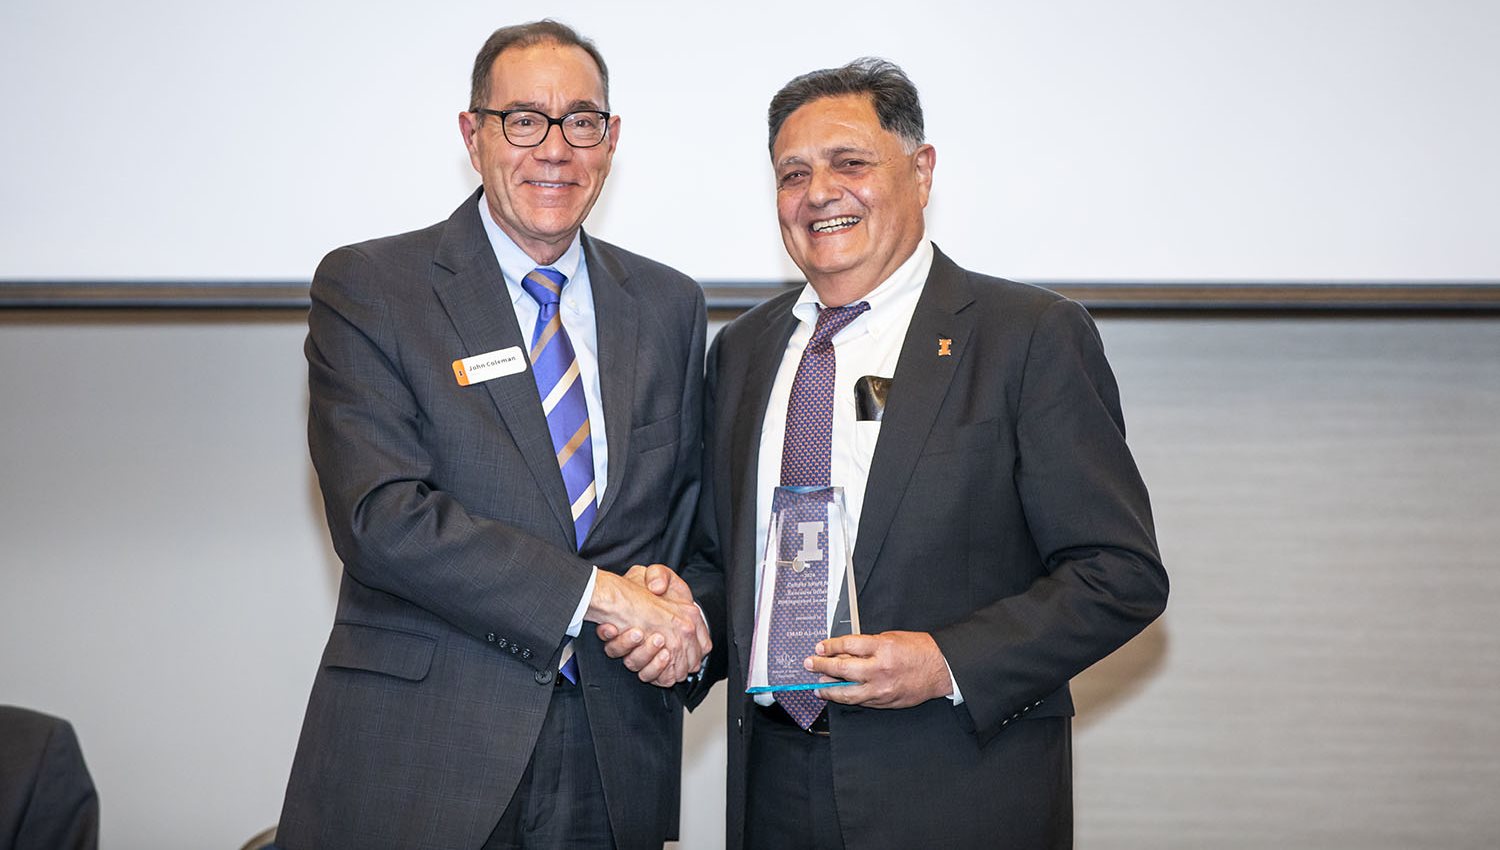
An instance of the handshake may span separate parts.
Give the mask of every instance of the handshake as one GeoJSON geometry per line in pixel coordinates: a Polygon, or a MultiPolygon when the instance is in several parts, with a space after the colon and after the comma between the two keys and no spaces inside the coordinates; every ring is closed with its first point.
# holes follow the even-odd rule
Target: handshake
{"type": "Polygon", "coordinates": [[[712,648],[708,628],[688,586],[674,571],[661,563],[648,566],[635,565],[622,576],[600,568],[585,619],[597,624],[596,631],[609,657],[619,659],[644,682],[662,687],[670,687],[698,672],[704,658],[712,648]]]}

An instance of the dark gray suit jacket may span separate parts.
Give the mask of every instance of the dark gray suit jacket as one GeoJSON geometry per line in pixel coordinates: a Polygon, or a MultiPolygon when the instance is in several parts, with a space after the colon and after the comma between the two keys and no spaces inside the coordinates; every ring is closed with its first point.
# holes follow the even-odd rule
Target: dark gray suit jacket
{"type": "Polygon", "coordinates": [[[99,808],[96,792],[71,724],[62,719],[26,709],[0,705],[0,847],[4,850],[93,850],[98,846],[99,808]]]}
{"type": "MultiPolygon", "coordinates": [[[[595,524],[576,554],[568,503],[531,370],[460,388],[451,361],[514,346],[527,347],[477,210],[475,195],[446,221],[420,231],[337,249],[322,262],[314,278],[306,353],[309,364],[309,440],[335,548],[344,564],[335,622],[312,691],[283,809],[278,842],[285,850],[479,848],[494,827],[529,760],[551,697],[563,635],[585,588],[591,564],[620,572],[637,563],[679,562],[698,490],[705,307],[700,287],[672,269],[586,236],[583,241],[594,297],[610,477],[595,524]]],[[[618,847],[657,847],[677,831],[682,706],[673,692],[647,685],[605,654],[587,625],[576,644],[586,705],[618,847]]]]}
{"type": "MultiPolygon", "coordinates": [[[[1008,838],[1033,802],[1069,792],[1066,736],[1040,756],[1008,750],[1006,730],[1015,721],[1072,715],[1068,679],[1126,642],[1164,609],[1168,583],[1157,550],[1146,490],[1126,446],[1117,388],[1094,325],[1082,307],[1046,290],[964,271],[938,251],[903,344],[874,454],[857,536],[854,566],[864,631],[912,630],[932,633],[967,700],[960,707],[940,698],[909,709],[883,710],[829,705],[834,787],[845,844],[852,848],[1026,846],[1008,838]],[[1061,782],[1021,794],[1033,768],[1061,782]]],[[[730,618],[715,640],[709,675],[729,679],[728,846],[739,848],[754,801],[745,800],[745,773],[753,706],[744,693],[752,635],[756,472],[761,426],[775,374],[796,321],[790,312],[798,293],[791,291],[747,313],[720,333],[709,356],[704,494],[690,582],[705,595],[727,586],[730,618]]]]}

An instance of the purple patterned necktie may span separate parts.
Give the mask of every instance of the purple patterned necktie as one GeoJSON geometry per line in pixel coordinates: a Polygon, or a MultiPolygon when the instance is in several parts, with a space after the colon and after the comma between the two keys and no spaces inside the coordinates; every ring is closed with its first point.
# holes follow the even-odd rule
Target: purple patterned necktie
{"type": "MultiPolygon", "coordinates": [[[[781,486],[828,486],[830,482],[832,426],[836,364],[832,337],[870,307],[866,301],[835,308],[820,308],[814,331],[803,353],[793,381],[788,405],[781,468],[781,486]]],[[[795,614],[787,604],[773,608],[770,632],[774,651],[787,653],[796,658],[811,656],[818,640],[814,637],[799,638],[793,621],[795,614]]],[[[775,699],[803,729],[808,729],[827,705],[810,691],[785,691],[775,693],[775,699]]],[[[827,558],[820,562],[809,562],[799,580],[821,581],[826,588],[828,578],[827,558]]],[[[784,525],[784,546],[796,532],[794,522],[784,525]]],[[[819,551],[827,552],[826,530],[819,538],[819,551]]],[[[808,615],[826,619],[825,607],[808,615]]]]}
{"type": "MultiPolygon", "coordinates": [[[[540,306],[531,344],[530,357],[552,443],[565,485],[575,528],[575,547],[580,547],[593,523],[597,510],[590,422],[577,359],[559,315],[560,294],[567,277],[552,268],[536,268],[521,281],[522,287],[540,306]]],[[[564,644],[560,662],[560,672],[569,682],[578,683],[578,670],[571,639],[564,644]]]]}

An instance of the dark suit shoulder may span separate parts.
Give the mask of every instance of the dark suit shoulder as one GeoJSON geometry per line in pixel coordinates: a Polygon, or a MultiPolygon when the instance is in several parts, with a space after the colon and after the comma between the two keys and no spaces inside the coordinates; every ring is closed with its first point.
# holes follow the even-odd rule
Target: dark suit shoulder
{"type": "Polygon", "coordinates": [[[97,847],[98,800],[74,730],[66,720],[26,709],[0,705],[0,838],[12,840],[15,847],[97,847]]]}
{"type": "Polygon", "coordinates": [[[938,288],[931,303],[950,310],[974,310],[979,314],[990,338],[994,341],[1022,346],[1030,352],[1039,338],[1062,338],[1078,340],[1090,346],[1098,345],[1098,336],[1092,318],[1082,304],[1043,287],[966,270],[956,265],[939,251],[936,255],[928,286],[938,288]]]}
{"type": "Polygon", "coordinates": [[[929,284],[946,279],[957,282],[957,288],[962,289],[983,307],[1003,309],[1014,319],[1039,315],[1058,302],[1068,300],[1064,296],[1043,287],[985,274],[960,267],[936,248],[929,284]]]}
{"type": "Polygon", "coordinates": [[[661,295],[702,299],[702,289],[691,277],[665,264],[630,251],[585,233],[584,244],[589,261],[603,263],[628,288],[657,297],[661,295]]]}
{"type": "Polygon", "coordinates": [[[11,706],[0,706],[0,743],[0,770],[16,764],[31,764],[39,759],[49,740],[60,731],[70,729],[69,724],[60,718],[23,708],[11,706]]]}
{"type": "Polygon", "coordinates": [[[342,246],[331,251],[321,260],[314,274],[312,288],[314,298],[325,297],[337,291],[352,299],[379,302],[390,296],[389,287],[400,288],[410,284],[418,276],[425,280],[432,268],[435,257],[449,223],[440,222],[421,229],[367,240],[342,246]]]}
{"type": "Polygon", "coordinates": [[[803,287],[796,286],[757,305],[734,319],[721,330],[716,341],[722,339],[721,345],[733,347],[742,340],[747,341],[755,338],[769,325],[786,317],[802,292],[803,287]]]}
{"type": "MultiPolygon", "coordinates": [[[[598,239],[584,232],[583,243],[588,272],[594,286],[596,305],[606,303],[600,300],[612,289],[634,304],[640,324],[634,331],[642,337],[633,341],[647,347],[646,338],[654,337],[669,348],[682,351],[701,350],[706,334],[706,303],[702,288],[690,277],[669,266],[598,239]]],[[[604,321],[608,310],[600,305],[599,320],[604,321]]]]}
{"type": "Polygon", "coordinates": [[[968,272],[970,279],[978,290],[1011,306],[1041,311],[1058,301],[1067,300],[1064,295],[1037,285],[972,272],[968,272]]]}
{"type": "Polygon", "coordinates": [[[387,286],[404,287],[416,280],[430,280],[439,268],[453,273],[468,266],[490,249],[479,211],[480,189],[469,195],[446,219],[423,228],[346,245],[332,251],[321,261],[313,282],[314,295],[339,284],[358,283],[357,289],[371,298],[381,298],[380,293],[371,291],[387,286]]]}
{"type": "Polygon", "coordinates": [[[690,277],[670,266],[629,250],[585,232],[583,239],[585,248],[591,258],[598,257],[621,266],[633,273],[638,272],[664,276],[688,282],[693,281],[690,277]]]}
{"type": "Polygon", "coordinates": [[[431,259],[445,232],[451,225],[451,221],[441,221],[422,228],[385,236],[377,237],[341,246],[332,250],[325,256],[324,263],[340,254],[351,254],[377,263],[388,262],[397,257],[416,254],[431,259]]]}

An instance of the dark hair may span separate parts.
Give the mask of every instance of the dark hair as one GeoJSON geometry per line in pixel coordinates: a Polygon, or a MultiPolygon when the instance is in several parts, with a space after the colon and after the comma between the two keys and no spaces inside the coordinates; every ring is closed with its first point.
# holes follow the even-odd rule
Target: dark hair
{"type": "Polygon", "coordinates": [[[470,112],[486,105],[489,97],[491,70],[496,59],[506,50],[513,47],[527,47],[547,42],[581,48],[592,58],[598,68],[603,87],[605,102],[602,107],[608,109],[609,75],[605,61],[592,41],[583,37],[567,25],[550,19],[500,28],[490,35],[476,57],[471,80],[470,112]]]}
{"type": "Polygon", "coordinates": [[[801,106],[822,98],[863,94],[870,98],[882,128],[897,135],[913,147],[924,142],[924,126],[922,109],[916,87],[901,68],[888,60],[865,56],[839,68],[817,70],[798,76],[782,87],[772,99],[768,111],[769,134],[768,147],[772,149],[784,121],[801,106]]]}

